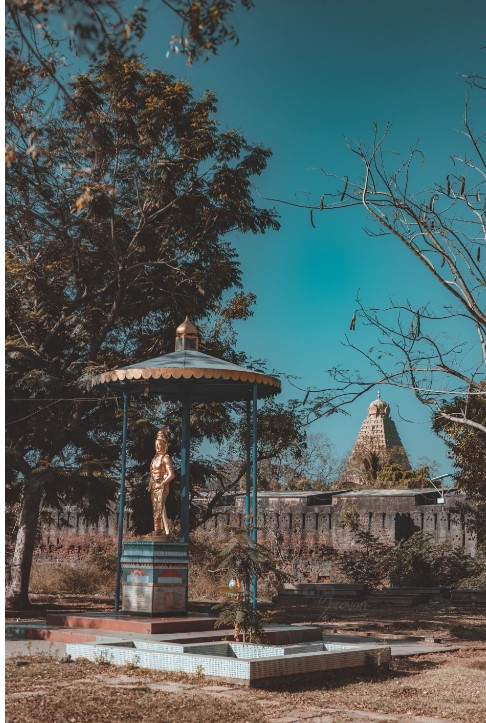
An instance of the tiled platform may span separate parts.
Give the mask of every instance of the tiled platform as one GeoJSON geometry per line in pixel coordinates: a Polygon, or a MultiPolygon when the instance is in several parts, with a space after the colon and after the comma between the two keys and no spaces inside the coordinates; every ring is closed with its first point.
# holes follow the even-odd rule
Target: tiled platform
{"type": "Polygon", "coordinates": [[[302,678],[307,679],[309,675],[322,674],[332,670],[365,667],[379,668],[388,666],[391,656],[389,647],[368,645],[364,646],[352,645],[327,644],[319,640],[295,645],[276,646],[225,642],[200,644],[180,644],[126,640],[121,640],[103,644],[66,644],[66,651],[73,659],[82,658],[118,665],[134,664],[140,667],[175,672],[204,675],[250,686],[263,686],[283,677],[302,678]]]}

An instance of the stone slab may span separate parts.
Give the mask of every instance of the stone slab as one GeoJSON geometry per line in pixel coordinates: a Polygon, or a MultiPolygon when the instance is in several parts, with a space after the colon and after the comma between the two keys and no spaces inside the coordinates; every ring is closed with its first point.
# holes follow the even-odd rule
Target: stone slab
{"type": "Polygon", "coordinates": [[[5,657],[20,657],[25,658],[25,657],[39,654],[58,657],[62,657],[65,655],[66,645],[62,643],[55,643],[42,640],[5,640],[5,657]]]}

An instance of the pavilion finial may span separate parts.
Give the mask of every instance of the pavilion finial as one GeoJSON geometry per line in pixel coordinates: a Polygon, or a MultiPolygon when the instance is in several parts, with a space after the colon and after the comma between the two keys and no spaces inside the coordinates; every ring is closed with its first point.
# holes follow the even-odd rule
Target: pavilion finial
{"type": "Polygon", "coordinates": [[[198,331],[194,324],[189,319],[187,315],[185,319],[176,329],[175,351],[192,350],[198,350],[199,340],[199,336],[198,331]]]}

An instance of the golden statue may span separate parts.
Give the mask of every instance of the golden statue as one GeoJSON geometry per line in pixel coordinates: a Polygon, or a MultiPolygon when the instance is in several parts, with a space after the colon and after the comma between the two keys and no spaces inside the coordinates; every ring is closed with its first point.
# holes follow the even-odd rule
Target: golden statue
{"type": "Polygon", "coordinates": [[[169,535],[169,529],[167,513],[165,508],[165,504],[169,490],[169,484],[174,478],[174,470],[172,460],[168,453],[168,434],[167,429],[163,428],[157,434],[155,445],[156,453],[151,462],[150,467],[150,481],[147,488],[151,495],[153,510],[154,526],[154,530],[152,534],[155,537],[162,535],[162,525],[163,523],[165,535],[169,535]]]}

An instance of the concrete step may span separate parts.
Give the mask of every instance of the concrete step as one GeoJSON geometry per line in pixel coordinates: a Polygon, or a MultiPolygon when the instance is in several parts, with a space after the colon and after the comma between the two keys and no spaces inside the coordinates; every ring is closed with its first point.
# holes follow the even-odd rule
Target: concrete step
{"type": "MultiPolygon", "coordinates": [[[[192,631],[181,629],[159,633],[135,631],[93,628],[82,627],[78,628],[54,627],[47,625],[42,621],[25,623],[6,623],[6,640],[37,640],[56,643],[103,643],[111,640],[130,639],[140,639],[178,643],[187,643],[210,642],[234,639],[234,629],[227,629],[192,631]]],[[[264,626],[267,644],[284,645],[311,642],[322,639],[322,632],[319,627],[313,626],[280,624],[272,624],[264,626]]]]}
{"type": "Polygon", "coordinates": [[[143,634],[150,634],[180,632],[195,632],[214,629],[214,624],[218,618],[209,616],[159,617],[155,618],[151,617],[135,616],[124,613],[100,613],[96,614],[69,614],[65,615],[53,614],[47,615],[46,621],[47,627],[66,628],[79,628],[93,631],[100,630],[120,633],[131,632],[143,634]]]}

